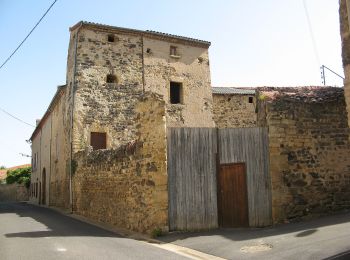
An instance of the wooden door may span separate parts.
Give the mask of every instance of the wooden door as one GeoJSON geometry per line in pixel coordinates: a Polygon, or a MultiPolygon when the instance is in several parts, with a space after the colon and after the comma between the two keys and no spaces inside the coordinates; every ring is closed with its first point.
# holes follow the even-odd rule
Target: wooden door
{"type": "Polygon", "coordinates": [[[248,211],[247,186],[246,182],[246,178],[245,163],[235,163],[233,164],[226,164],[220,165],[220,169],[218,179],[218,208],[219,226],[224,227],[245,227],[249,226],[248,211]]]}

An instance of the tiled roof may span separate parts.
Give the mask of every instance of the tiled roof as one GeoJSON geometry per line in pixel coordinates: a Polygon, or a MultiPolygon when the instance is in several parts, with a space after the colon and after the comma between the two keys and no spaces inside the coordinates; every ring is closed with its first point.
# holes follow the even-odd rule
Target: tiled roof
{"type": "Polygon", "coordinates": [[[255,89],[251,88],[243,88],[225,87],[212,87],[212,93],[215,94],[229,94],[246,95],[255,95],[255,89]]]}
{"type": "Polygon", "coordinates": [[[301,102],[322,103],[327,101],[336,101],[343,97],[344,93],[344,89],[339,87],[321,86],[307,86],[303,87],[261,87],[257,88],[258,94],[263,96],[268,101],[278,100],[277,99],[286,101],[301,102]]]}
{"type": "Polygon", "coordinates": [[[154,36],[179,40],[205,45],[209,47],[211,43],[208,41],[201,40],[182,36],[165,33],[149,30],[144,31],[142,30],[133,29],[114,26],[107,25],[103,24],[84,21],[80,21],[80,22],[70,28],[70,30],[73,30],[77,27],[81,25],[88,25],[92,26],[106,29],[122,31],[140,34],[148,36],[154,36]]]}
{"type": "Polygon", "coordinates": [[[0,180],[5,179],[7,175],[7,171],[12,170],[16,170],[16,169],[29,167],[32,165],[30,164],[23,164],[25,165],[20,165],[8,168],[1,170],[0,171],[0,180]]]}

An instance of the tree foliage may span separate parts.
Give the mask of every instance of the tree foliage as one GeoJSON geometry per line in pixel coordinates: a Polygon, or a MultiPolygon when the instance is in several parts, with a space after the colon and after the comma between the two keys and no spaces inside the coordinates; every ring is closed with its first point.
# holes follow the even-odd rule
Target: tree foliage
{"type": "Polygon", "coordinates": [[[3,165],[1,165],[0,168],[0,170],[6,169],[7,168],[3,165]]]}
{"type": "Polygon", "coordinates": [[[31,171],[31,167],[24,167],[26,168],[21,168],[13,170],[10,170],[7,172],[6,183],[9,184],[15,183],[24,184],[28,189],[30,185],[31,171]]]}

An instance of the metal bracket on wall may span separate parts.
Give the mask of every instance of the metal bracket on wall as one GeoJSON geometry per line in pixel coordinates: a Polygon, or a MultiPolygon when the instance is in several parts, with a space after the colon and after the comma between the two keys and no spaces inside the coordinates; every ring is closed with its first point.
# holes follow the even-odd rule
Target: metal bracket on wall
{"type": "Polygon", "coordinates": [[[334,74],[339,77],[343,79],[344,81],[344,77],[335,72],[326,66],[324,65],[323,64],[320,68],[321,72],[321,80],[323,85],[326,85],[325,68],[326,69],[334,74]]]}

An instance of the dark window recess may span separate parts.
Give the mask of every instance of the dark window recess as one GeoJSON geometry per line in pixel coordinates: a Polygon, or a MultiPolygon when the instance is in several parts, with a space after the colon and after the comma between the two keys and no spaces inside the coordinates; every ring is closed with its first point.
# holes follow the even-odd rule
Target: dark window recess
{"type": "Polygon", "coordinates": [[[109,74],[108,76],[107,74],[106,82],[109,83],[117,83],[117,77],[115,75],[111,74],[109,74]]]}
{"type": "Polygon", "coordinates": [[[249,103],[253,103],[253,97],[249,97],[248,100],[249,103]]]}
{"type": "Polygon", "coordinates": [[[174,82],[170,82],[170,103],[175,104],[180,104],[182,101],[181,95],[182,93],[182,84],[180,83],[174,82]]]}
{"type": "Polygon", "coordinates": [[[93,148],[93,150],[106,149],[106,133],[96,132],[91,132],[91,137],[90,144],[93,148]]]}
{"type": "Polygon", "coordinates": [[[170,46],[170,55],[175,56],[179,55],[177,53],[177,47],[173,46],[170,46]]]}
{"type": "Polygon", "coordinates": [[[108,35],[108,42],[114,42],[115,40],[115,39],[114,35],[108,35]]]}
{"type": "Polygon", "coordinates": [[[149,48],[147,48],[146,53],[151,54],[151,49],[149,48]]]}

